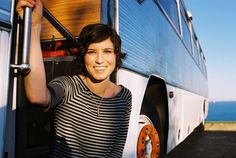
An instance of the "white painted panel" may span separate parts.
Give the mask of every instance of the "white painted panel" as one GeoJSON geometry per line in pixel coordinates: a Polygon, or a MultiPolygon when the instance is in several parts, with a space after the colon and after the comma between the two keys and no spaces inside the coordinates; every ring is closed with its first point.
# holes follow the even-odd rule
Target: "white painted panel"
{"type": "MultiPolygon", "coordinates": [[[[174,148],[186,138],[200,123],[204,121],[204,117],[203,110],[204,100],[208,99],[201,96],[187,91],[182,89],[167,85],[167,92],[174,91],[174,98],[168,98],[169,120],[169,126],[167,148],[167,152],[171,151],[174,148]]],[[[128,133],[127,139],[124,150],[123,155],[124,158],[135,158],[136,156],[137,149],[138,127],[138,120],[140,112],[142,102],[145,91],[146,85],[147,87],[148,78],[144,77],[141,75],[128,70],[121,69],[118,73],[118,84],[121,84],[131,90],[132,94],[132,108],[128,133]]]]}
{"type": "Polygon", "coordinates": [[[129,128],[126,142],[124,150],[123,155],[124,158],[135,158],[136,156],[137,141],[139,132],[138,131],[138,122],[141,106],[147,83],[148,80],[149,79],[144,77],[139,74],[127,70],[121,69],[118,73],[117,83],[123,85],[129,89],[131,91],[132,95],[132,107],[129,125],[129,128]]]}
{"type": "MultiPolygon", "coordinates": [[[[169,118],[169,128],[168,137],[167,148],[167,152],[171,151],[174,148],[185,139],[188,135],[192,133],[197,126],[202,122],[204,122],[204,118],[205,118],[203,111],[203,107],[205,99],[207,102],[207,98],[205,98],[199,95],[171,86],[167,85],[167,90],[168,92],[173,91],[174,93],[174,97],[172,98],[168,98],[169,118]]],[[[208,109],[208,103],[206,108],[208,109]]]]}

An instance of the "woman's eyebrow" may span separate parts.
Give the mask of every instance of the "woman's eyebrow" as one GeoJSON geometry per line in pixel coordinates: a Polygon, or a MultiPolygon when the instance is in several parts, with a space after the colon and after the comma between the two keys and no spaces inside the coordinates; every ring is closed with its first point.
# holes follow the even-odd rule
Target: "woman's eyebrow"
{"type": "MultiPolygon", "coordinates": [[[[114,50],[114,48],[113,48],[107,47],[109,48],[103,48],[103,50],[114,50]]],[[[89,48],[86,50],[96,50],[96,48],[89,48]]]]}
{"type": "Polygon", "coordinates": [[[104,50],[114,50],[114,48],[104,48],[104,50]]]}

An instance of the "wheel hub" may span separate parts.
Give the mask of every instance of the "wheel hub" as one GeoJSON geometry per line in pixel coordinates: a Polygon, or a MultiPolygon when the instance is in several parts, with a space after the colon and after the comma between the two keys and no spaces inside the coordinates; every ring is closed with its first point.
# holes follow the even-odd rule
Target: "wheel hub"
{"type": "Polygon", "coordinates": [[[145,125],[144,125],[141,130],[138,139],[138,145],[137,150],[138,158],[158,158],[160,154],[160,142],[158,133],[153,125],[149,124],[145,125]]]}

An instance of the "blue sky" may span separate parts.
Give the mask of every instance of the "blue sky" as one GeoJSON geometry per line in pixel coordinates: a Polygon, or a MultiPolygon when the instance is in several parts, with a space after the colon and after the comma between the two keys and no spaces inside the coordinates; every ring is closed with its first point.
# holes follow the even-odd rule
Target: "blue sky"
{"type": "Polygon", "coordinates": [[[185,0],[186,5],[188,9],[192,14],[193,18],[193,23],[196,33],[198,36],[201,46],[206,57],[208,75],[209,91],[209,100],[236,100],[236,13],[235,9],[236,5],[236,0],[185,0]]]}

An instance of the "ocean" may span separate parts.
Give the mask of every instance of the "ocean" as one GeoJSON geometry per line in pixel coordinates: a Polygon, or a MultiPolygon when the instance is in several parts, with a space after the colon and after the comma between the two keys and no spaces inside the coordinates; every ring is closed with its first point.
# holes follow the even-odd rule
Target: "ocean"
{"type": "Polygon", "coordinates": [[[209,102],[209,108],[208,115],[206,119],[206,121],[216,121],[233,122],[231,121],[236,122],[236,101],[219,101],[215,102],[209,102]]]}

